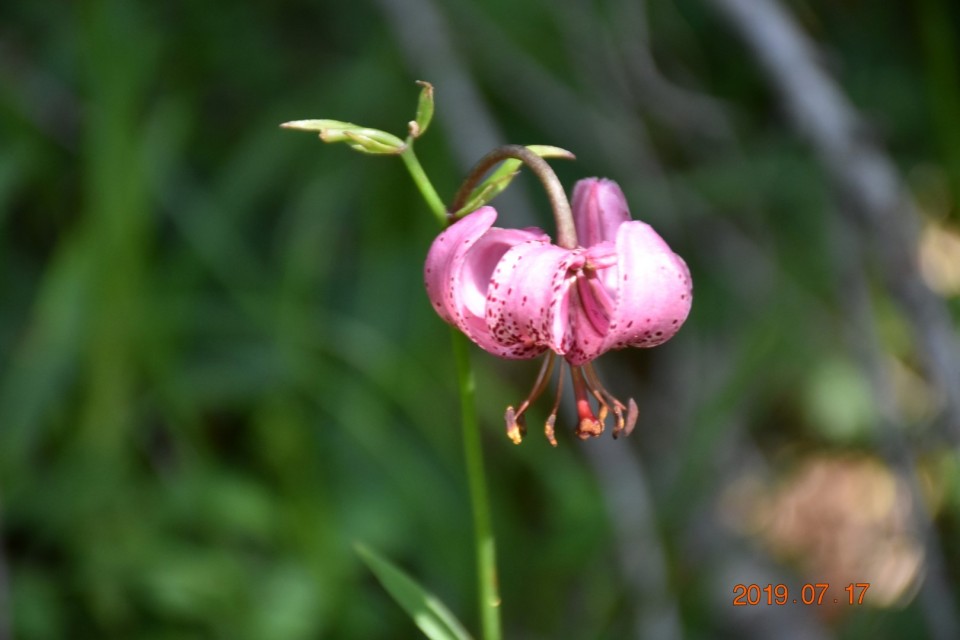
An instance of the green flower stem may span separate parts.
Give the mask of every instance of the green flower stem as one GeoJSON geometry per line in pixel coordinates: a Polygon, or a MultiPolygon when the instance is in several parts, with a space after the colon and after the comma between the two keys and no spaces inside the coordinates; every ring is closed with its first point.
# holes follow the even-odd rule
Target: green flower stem
{"type": "MultiPolygon", "coordinates": [[[[474,526],[475,547],[482,639],[487,640],[501,640],[500,602],[496,564],[496,556],[483,458],[483,454],[475,401],[475,382],[469,359],[469,343],[465,336],[456,329],[452,329],[452,340],[457,372],[461,409],[464,449],[474,526]]],[[[441,226],[446,227],[450,221],[443,203],[413,152],[412,141],[408,139],[406,149],[400,154],[413,179],[441,226]]]]}
{"type": "Polygon", "coordinates": [[[445,227],[448,223],[446,208],[423,169],[413,150],[413,140],[408,138],[405,148],[400,155],[412,178],[440,225],[445,227]]]}
{"type": "Polygon", "coordinates": [[[469,360],[469,342],[463,334],[453,328],[452,339],[458,375],[465,456],[473,513],[482,636],[485,640],[501,640],[500,602],[496,564],[496,553],[486,486],[482,447],[475,403],[475,382],[469,360]]]}

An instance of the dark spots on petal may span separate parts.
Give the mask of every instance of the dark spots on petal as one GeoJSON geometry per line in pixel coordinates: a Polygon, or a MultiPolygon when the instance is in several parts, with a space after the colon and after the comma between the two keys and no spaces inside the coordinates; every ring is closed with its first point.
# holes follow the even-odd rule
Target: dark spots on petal
{"type": "Polygon", "coordinates": [[[628,281],[629,275],[628,273],[624,273],[623,276],[623,281],[628,281]]]}
{"type": "Polygon", "coordinates": [[[673,325],[677,325],[679,322],[679,320],[677,319],[673,319],[671,323],[673,325]]]}
{"type": "Polygon", "coordinates": [[[634,322],[633,320],[632,320],[628,322],[626,326],[626,329],[630,329],[633,326],[634,322]]]}

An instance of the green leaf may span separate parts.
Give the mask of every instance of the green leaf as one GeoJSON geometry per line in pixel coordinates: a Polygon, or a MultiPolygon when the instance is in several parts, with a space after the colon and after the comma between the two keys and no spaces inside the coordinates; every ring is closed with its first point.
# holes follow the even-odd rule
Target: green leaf
{"type": "Polygon", "coordinates": [[[405,573],[388,560],[364,545],[356,542],[355,547],[358,554],[375,575],[381,584],[401,607],[407,612],[421,631],[432,640],[470,640],[470,636],[453,614],[434,596],[424,589],[405,573]]]}
{"type": "MultiPolygon", "coordinates": [[[[509,186],[523,164],[521,160],[510,158],[501,163],[490,175],[473,190],[464,205],[454,213],[454,217],[459,218],[487,204],[509,186]]],[[[574,154],[562,148],[545,145],[527,145],[526,148],[543,158],[575,159],[574,154]]]]}

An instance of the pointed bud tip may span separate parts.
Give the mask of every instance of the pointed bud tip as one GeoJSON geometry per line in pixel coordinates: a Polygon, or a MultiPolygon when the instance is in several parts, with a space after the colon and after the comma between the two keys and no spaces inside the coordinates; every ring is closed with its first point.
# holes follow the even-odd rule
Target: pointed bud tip
{"type": "Polygon", "coordinates": [[[288,129],[306,131],[319,131],[319,128],[317,124],[318,120],[296,120],[282,123],[279,125],[281,128],[288,129]]]}
{"type": "Polygon", "coordinates": [[[434,102],[434,88],[429,82],[421,81],[417,81],[417,85],[421,86],[421,91],[418,100],[415,120],[409,124],[409,129],[410,137],[416,139],[426,132],[433,117],[435,107],[434,102]]]}
{"type": "Polygon", "coordinates": [[[550,145],[526,145],[527,149],[533,152],[537,155],[543,158],[557,159],[574,160],[576,159],[575,154],[568,150],[558,147],[550,145]]]}

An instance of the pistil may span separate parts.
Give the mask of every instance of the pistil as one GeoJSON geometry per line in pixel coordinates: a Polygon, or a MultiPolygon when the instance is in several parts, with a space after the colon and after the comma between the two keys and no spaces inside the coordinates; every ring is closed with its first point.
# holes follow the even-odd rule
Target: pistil
{"type": "MultiPolygon", "coordinates": [[[[587,385],[584,378],[583,366],[571,366],[571,372],[579,421],[576,435],[583,440],[600,435],[603,431],[603,422],[593,412],[589,398],[587,385]]],[[[605,418],[605,413],[601,408],[601,416],[605,418]]]]}
{"type": "MultiPolygon", "coordinates": [[[[556,359],[555,353],[548,353],[539,372],[531,392],[516,411],[511,405],[507,407],[505,417],[507,436],[516,444],[520,444],[526,432],[524,413],[531,404],[537,400],[549,383],[556,359]]],[[[556,408],[554,408],[554,418],[556,412],[556,408]]],[[[554,440],[552,444],[556,445],[554,440]]]]}

